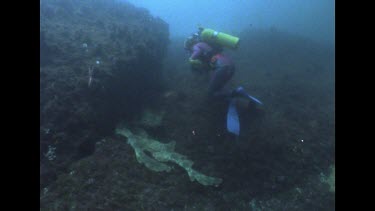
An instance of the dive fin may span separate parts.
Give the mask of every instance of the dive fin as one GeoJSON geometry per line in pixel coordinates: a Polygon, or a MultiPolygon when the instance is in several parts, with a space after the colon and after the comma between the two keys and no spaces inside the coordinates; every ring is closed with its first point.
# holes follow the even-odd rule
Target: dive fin
{"type": "Polygon", "coordinates": [[[255,102],[261,105],[263,105],[263,103],[259,100],[252,96],[248,94],[247,95],[248,97],[255,102]]]}
{"type": "Polygon", "coordinates": [[[238,113],[236,107],[236,99],[234,98],[233,97],[230,101],[228,108],[227,117],[227,130],[231,133],[236,134],[234,135],[239,136],[240,128],[239,118],[238,113]]]}
{"type": "Polygon", "coordinates": [[[240,97],[248,98],[248,99],[253,101],[261,105],[263,105],[263,103],[259,100],[252,96],[247,93],[242,86],[240,86],[235,90],[234,91],[234,96],[242,96],[240,97]]]}

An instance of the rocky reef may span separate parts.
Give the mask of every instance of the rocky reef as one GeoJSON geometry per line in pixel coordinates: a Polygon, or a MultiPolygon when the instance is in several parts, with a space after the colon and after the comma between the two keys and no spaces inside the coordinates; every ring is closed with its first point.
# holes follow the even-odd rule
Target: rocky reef
{"type": "Polygon", "coordinates": [[[334,48],[300,37],[285,33],[276,29],[246,29],[240,34],[241,44],[236,52],[224,51],[232,56],[236,64],[236,74],[228,86],[235,87],[240,85],[263,102],[265,106],[248,108],[245,102],[240,101],[241,136],[237,139],[226,132],[225,125],[226,101],[207,101],[207,77],[190,72],[183,47],[183,39],[175,38],[170,41],[168,52],[168,25],[161,20],[150,16],[146,10],[116,1],[45,0],[41,2],[41,169],[40,210],[334,210],[334,165],[335,161],[334,82],[334,48]],[[192,168],[199,173],[213,177],[214,183],[200,183],[186,172],[192,168]],[[119,122],[125,122],[129,131],[117,134],[114,129],[119,122]]]}
{"type": "Polygon", "coordinates": [[[145,104],[157,103],[156,96],[160,95],[163,85],[161,74],[162,62],[166,52],[169,41],[169,32],[168,25],[162,20],[149,14],[147,10],[139,8],[127,3],[113,0],[40,0],[40,161],[41,165],[40,174],[41,189],[49,184],[75,160],[85,157],[93,153],[97,139],[113,132],[115,126],[119,120],[131,120],[145,104]]]}
{"type": "MultiPolygon", "coordinates": [[[[137,132],[136,128],[143,130],[154,140],[159,140],[158,146],[167,146],[171,142],[166,140],[174,140],[173,150],[194,161],[193,169],[203,174],[222,179],[217,186],[205,186],[196,181],[192,181],[184,168],[171,162],[161,159],[170,171],[154,171],[138,160],[136,151],[129,138],[143,138],[129,135],[115,135],[115,130],[108,137],[96,139],[95,152],[91,155],[72,163],[56,180],[41,190],[41,210],[297,210],[335,210],[334,176],[335,150],[334,115],[334,51],[328,46],[323,46],[312,41],[281,32],[249,29],[241,34],[242,42],[238,52],[226,51],[236,60],[237,70],[231,86],[241,85],[252,94],[262,100],[264,106],[250,110],[245,106],[240,106],[241,135],[237,140],[225,131],[225,121],[226,103],[207,101],[204,92],[208,86],[205,76],[191,74],[185,61],[186,56],[181,48],[184,39],[173,39],[163,69],[166,84],[169,90],[159,97],[160,105],[144,109],[134,121],[125,121],[133,133],[137,132]]],[[[154,151],[143,150],[144,156],[158,162],[158,156],[154,151]]]]}

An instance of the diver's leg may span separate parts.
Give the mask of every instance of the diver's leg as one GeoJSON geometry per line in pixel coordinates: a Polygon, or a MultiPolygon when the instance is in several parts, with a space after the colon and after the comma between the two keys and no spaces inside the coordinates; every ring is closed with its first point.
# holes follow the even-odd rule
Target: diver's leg
{"type": "Polygon", "coordinates": [[[223,66],[216,69],[215,69],[213,74],[209,83],[209,96],[217,98],[221,97],[228,98],[232,95],[230,90],[223,89],[227,82],[232,78],[234,74],[234,70],[235,70],[233,66],[223,66]]]}
{"type": "Polygon", "coordinates": [[[227,131],[233,134],[238,138],[240,131],[240,125],[238,112],[236,106],[236,98],[231,98],[232,91],[226,87],[227,82],[232,78],[234,74],[234,70],[235,70],[233,66],[220,66],[214,71],[209,84],[209,98],[216,100],[227,100],[229,103],[227,112],[226,121],[227,131]]]}

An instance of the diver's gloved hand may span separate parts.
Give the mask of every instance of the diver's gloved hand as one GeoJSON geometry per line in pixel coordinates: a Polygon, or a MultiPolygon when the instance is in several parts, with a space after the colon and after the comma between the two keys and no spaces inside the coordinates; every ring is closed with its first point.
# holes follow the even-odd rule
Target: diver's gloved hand
{"type": "Polygon", "coordinates": [[[192,69],[197,69],[202,67],[203,65],[202,61],[201,61],[198,59],[191,59],[190,57],[189,61],[190,65],[191,65],[192,69]]]}

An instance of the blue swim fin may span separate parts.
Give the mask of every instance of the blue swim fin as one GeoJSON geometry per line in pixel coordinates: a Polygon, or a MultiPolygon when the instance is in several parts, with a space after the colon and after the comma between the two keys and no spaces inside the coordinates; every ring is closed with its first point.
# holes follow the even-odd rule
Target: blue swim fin
{"type": "Polygon", "coordinates": [[[232,95],[237,96],[239,96],[250,99],[251,100],[261,105],[263,105],[263,103],[259,100],[252,96],[247,93],[246,92],[243,88],[244,87],[239,86],[235,91],[234,89],[234,94],[232,95]]]}
{"type": "Polygon", "coordinates": [[[233,97],[230,101],[228,108],[227,117],[227,130],[237,136],[239,136],[240,128],[239,118],[238,113],[236,107],[236,99],[234,98],[233,97]]]}
{"type": "Polygon", "coordinates": [[[263,105],[263,103],[259,100],[252,96],[247,94],[249,98],[256,102],[257,103],[261,105],[263,105]]]}

